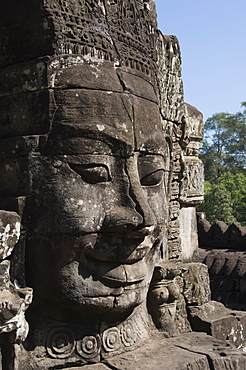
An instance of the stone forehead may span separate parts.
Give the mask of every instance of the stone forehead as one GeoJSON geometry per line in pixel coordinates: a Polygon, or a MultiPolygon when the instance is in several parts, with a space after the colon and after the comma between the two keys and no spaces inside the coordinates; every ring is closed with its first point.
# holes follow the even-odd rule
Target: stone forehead
{"type": "MultiPolygon", "coordinates": [[[[53,59],[49,66],[49,77],[54,93],[53,107],[55,112],[49,140],[56,146],[58,141],[62,141],[72,137],[82,137],[99,139],[108,142],[121,142],[135,150],[143,148],[149,138],[156,135],[163,136],[158,101],[155,89],[151,83],[143,74],[130,71],[125,68],[113,68],[108,62],[74,64],[75,60],[71,57],[53,59]]],[[[159,145],[154,145],[156,151],[159,145]]]]}
{"type": "MultiPolygon", "coordinates": [[[[50,130],[52,118],[56,109],[53,99],[54,95],[63,95],[62,91],[73,90],[85,90],[99,92],[117,93],[118,95],[135,96],[148,100],[157,104],[157,94],[152,84],[143,74],[116,67],[114,68],[108,62],[96,63],[85,63],[74,65],[75,61],[73,56],[63,56],[47,61],[42,60],[32,65],[24,65],[19,68],[10,68],[4,73],[0,74],[3,83],[0,88],[0,100],[1,104],[0,121],[0,138],[4,139],[22,136],[37,135],[46,135],[50,130]],[[19,85],[15,85],[14,82],[18,76],[19,85]],[[14,94],[10,95],[9,90],[13,88],[14,94]]],[[[108,106],[104,113],[107,114],[108,106]]],[[[115,115],[117,115],[117,109],[115,109],[115,115]]],[[[76,60],[78,63],[78,56],[76,60]]]]}
{"type": "Polygon", "coordinates": [[[49,63],[48,70],[49,87],[56,89],[71,88],[71,89],[82,88],[97,90],[117,92],[123,92],[135,95],[147,99],[156,103],[158,102],[156,89],[153,85],[150,79],[147,78],[145,74],[124,67],[120,68],[105,61],[90,63],[85,62],[77,57],[68,57],[56,58],[49,63]]]}
{"type": "MultiPolygon", "coordinates": [[[[50,154],[58,151],[61,154],[67,154],[62,150],[69,147],[68,140],[71,144],[71,139],[92,139],[101,141],[106,143],[113,147],[113,151],[123,148],[129,153],[135,150],[141,150],[158,151],[165,147],[160,115],[159,107],[157,103],[130,93],[83,88],[76,87],[74,90],[70,85],[70,89],[56,89],[54,95],[54,101],[55,113],[53,117],[52,127],[49,134],[48,145],[50,154]]],[[[93,143],[91,147],[93,151],[93,143]]]]}

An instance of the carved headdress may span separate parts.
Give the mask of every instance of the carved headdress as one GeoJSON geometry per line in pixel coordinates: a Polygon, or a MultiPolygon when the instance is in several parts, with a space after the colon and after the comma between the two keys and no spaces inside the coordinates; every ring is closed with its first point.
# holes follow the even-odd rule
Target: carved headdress
{"type": "Polygon", "coordinates": [[[0,65],[6,66],[29,61],[45,56],[51,56],[65,54],[72,54],[81,56],[85,60],[109,60],[120,66],[127,66],[141,71],[149,75],[155,70],[156,52],[156,33],[157,25],[156,21],[155,4],[153,0],[77,0],[71,1],[57,0],[27,1],[23,0],[15,3],[14,12],[11,12],[6,2],[2,2],[1,16],[3,28],[1,34],[2,40],[4,40],[4,49],[1,55],[0,65]],[[10,28],[8,23],[12,23],[10,28]]]}
{"type": "Polygon", "coordinates": [[[72,1],[58,0],[21,0],[12,2],[2,1],[0,7],[0,40],[2,48],[0,59],[0,72],[2,84],[0,93],[4,102],[1,114],[1,125],[0,132],[1,138],[14,137],[24,135],[42,134],[47,130],[46,123],[49,118],[45,114],[45,106],[47,98],[47,90],[52,87],[51,69],[64,68],[70,64],[99,63],[105,61],[111,62],[113,68],[122,67],[143,73],[150,82],[155,86],[159,85],[161,94],[166,96],[161,98],[166,107],[162,111],[166,113],[164,119],[177,120],[177,111],[182,103],[182,85],[180,77],[180,56],[178,43],[175,37],[163,37],[157,29],[156,13],[154,0],[76,0],[72,1]],[[174,79],[180,86],[178,93],[173,91],[172,83],[174,79]],[[170,113],[170,105],[175,112],[170,113]],[[169,102],[166,101],[169,92],[169,102]]]}

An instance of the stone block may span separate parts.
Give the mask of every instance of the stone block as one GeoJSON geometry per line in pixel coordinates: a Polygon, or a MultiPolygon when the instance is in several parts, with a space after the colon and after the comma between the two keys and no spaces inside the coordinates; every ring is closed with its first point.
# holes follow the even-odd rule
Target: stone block
{"type": "MultiPolygon", "coordinates": [[[[232,345],[216,339],[203,333],[193,333],[183,334],[174,338],[163,339],[161,337],[153,339],[147,344],[133,352],[129,352],[127,356],[121,355],[108,359],[106,363],[111,369],[124,370],[154,370],[152,369],[164,370],[240,370],[246,368],[246,354],[239,350],[232,345]]],[[[90,365],[90,370],[96,370],[95,365],[90,365]]]]}
{"type": "Polygon", "coordinates": [[[224,302],[222,303],[227,304],[228,298],[228,293],[226,292],[216,291],[212,290],[212,294],[211,297],[213,301],[224,302]]]}
{"type": "Polygon", "coordinates": [[[2,139],[7,138],[25,135],[46,134],[49,130],[50,126],[49,117],[49,94],[48,90],[30,92],[19,94],[0,97],[0,103],[1,107],[0,116],[0,134],[2,139]]]}
{"type": "Polygon", "coordinates": [[[213,264],[210,269],[210,273],[213,275],[219,275],[226,261],[225,256],[224,254],[220,254],[219,251],[214,260],[213,264]]]}
{"type": "Polygon", "coordinates": [[[66,367],[67,370],[82,370],[80,369],[87,370],[106,370],[111,368],[109,367],[105,364],[101,363],[98,364],[92,364],[83,366],[83,369],[80,365],[80,367],[66,367]]]}
{"type": "MultiPolygon", "coordinates": [[[[177,346],[182,348],[193,352],[202,354],[206,356],[209,364],[209,369],[214,370],[239,370],[246,369],[246,354],[240,350],[236,349],[235,346],[227,342],[219,340],[207,335],[205,335],[202,333],[196,333],[187,333],[179,336],[177,346]]],[[[175,339],[177,343],[177,338],[170,338],[167,343],[174,343],[175,339]]],[[[187,369],[191,369],[188,366],[187,369]]]]}
{"type": "Polygon", "coordinates": [[[211,297],[210,285],[208,271],[206,265],[199,263],[189,263],[184,265],[184,270],[181,276],[184,280],[184,295],[186,299],[188,305],[201,305],[209,301],[211,297]]]}
{"type": "Polygon", "coordinates": [[[25,204],[26,197],[11,197],[9,198],[0,198],[0,209],[2,209],[8,211],[13,211],[17,213],[21,216],[22,216],[25,204]]]}
{"type": "Polygon", "coordinates": [[[22,157],[20,158],[16,158],[0,159],[1,173],[0,192],[2,198],[8,198],[28,195],[30,193],[31,183],[29,168],[29,162],[27,157],[22,157]]]}
{"type": "Polygon", "coordinates": [[[240,302],[242,303],[246,303],[246,279],[240,279],[240,302]]]}
{"type": "Polygon", "coordinates": [[[237,264],[238,258],[239,257],[237,253],[233,254],[234,253],[230,253],[229,257],[227,257],[225,258],[225,262],[223,267],[221,271],[221,273],[225,276],[229,276],[235,268],[237,264]]]}
{"type": "Polygon", "coordinates": [[[18,94],[29,91],[35,91],[47,88],[47,68],[46,66],[48,58],[40,58],[39,60],[29,61],[31,62],[16,65],[11,67],[0,70],[0,78],[1,82],[0,91],[0,96],[9,95],[9,93],[14,94],[18,94]]]}
{"type": "MultiPolygon", "coordinates": [[[[1,260],[9,256],[18,240],[20,235],[20,219],[19,215],[14,212],[9,212],[0,210],[0,258],[1,260]]],[[[1,272],[0,270],[0,274],[1,276],[1,272]]]]}
{"type": "Polygon", "coordinates": [[[203,331],[212,336],[218,339],[223,340],[227,340],[231,343],[238,347],[245,346],[246,336],[246,312],[236,311],[231,310],[227,308],[220,302],[211,301],[199,307],[189,307],[190,317],[191,326],[194,331],[203,331]]]}
{"type": "Polygon", "coordinates": [[[195,353],[182,348],[180,346],[176,346],[173,341],[170,345],[167,339],[155,339],[145,346],[142,347],[133,352],[129,352],[127,355],[117,356],[112,358],[107,361],[111,369],[124,370],[151,370],[155,369],[164,370],[203,370],[208,370],[210,369],[208,361],[205,355],[199,353],[195,353]]]}
{"type": "Polygon", "coordinates": [[[15,158],[19,156],[23,157],[27,155],[31,152],[38,148],[39,142],[39,136],[22,136],[20,137],[16,137],[8,139],[2,140],[1,141],[0,154],[0,158],[15,158]]]}
{"type": "Polygon", "coordinates": [[[187,206],[182,206],[180,210],[180,235],[182,251],[182,257],[183,261],[194,261],[193,257],[196,252],[197,252],[198,246],[197,226],[196,217],[195,207],[193,206],[189,206],[185,205],[187,206]]]}
{"type": "MultiPolygon", "coordinates": [[[[227,296],[226,304],[229,308],[231,304],[237,302],[239,302],[240,298],[240,294],[239,290],[238,292],[234,291],[236,292],[229,292],[228,291],[227,296]]],[[[223,304],[223,301],[222,302],[223,304]]]]}
{"type": "Polygon", "coordinates": [[[232,292],[238,290],[238,282],[237,280],[230,277],[228,277],[214,276],[213,280],[211,284],[212,289],[215,291],[228,292],[232,292]]]}
{"type": "Polygon", "coordinates": [[[246,255],[244,254],[242,254],[238,259],[237,264],[235,268],[232,273],[232,276],[238,276],[240,278],[246,278],[246,255]]]}

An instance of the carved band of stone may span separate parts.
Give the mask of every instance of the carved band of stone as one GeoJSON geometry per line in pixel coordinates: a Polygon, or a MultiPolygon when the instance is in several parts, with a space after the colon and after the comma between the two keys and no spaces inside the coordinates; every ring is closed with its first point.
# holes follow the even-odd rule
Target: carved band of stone
{"type": "Polygon", "coordinates": [[[70,329],[66,328],[59,327],[52,330],[50,332],[47,339],[47,351],[50,356],[54,358],[60,359],[64,359],[69,357],[74,351],[75,347],[75,338],[73,333],[70,329]]]}
{"type": "Polygon", "coordinates": [[[101,348],[101,340],[99,335],[94,335],[96,336],[90,335],[82,337],[82,333],[78,335],[78,338],[82,338],[83,339],[78,339],[76,346],[77,353],[82,357],[86,359],[92,359],[97,356],[100,352],[101,348]]]}
{"type": "Polygon", "coordinates": [[[120,347],[129,347],[134,345],[139,339],[143,339],[146,335],[146,329],[140,318],[140,323],[137,324],[137,320],[130,320],[122,324],[119,328],[113,327],[106,330],[101,334],[92,334],[87,331],[82,331],[76,335],[76,340],[73,331],[65,327],[56,327],[49,332],[46,344],[47,352],[52,358],[61,359],[67,358],[72,355],[76,347],[77,354],[81,357],[88,360],[93,359],[99,355],[102,350],[109,353],[119,350],[120,347]]]}
{"type": "Polygon", "coordinates": [[[120,331],[121,335],[121,339],[124,345],[127,347],[134,345],[135,342],[136,344],[137,338],[137,334],[132,322],[130,321],[127,322],[121,326],[120,331]]]}
{"type": "Polygon", "coordinates": [[[136,332],[137,338],[139,338],[141,340],[149,335],[146,329],[145,324],[143,321],[141,316],[138,316],[132,320],[132,325],[133,323],[135,334],[136,332]]]}
{"type": "Polygon", "coordinates": [[[81,0],[73,1],[72,5],[68,2],[58,0],[54,2],[46,4],[47,10],[60,21],[56,24],[62,37],[62,42],[58,42],[59,53],[83,55],[87,57],[109,60],[115,62],[120,60],[123,65],[139,70],[148,75],[152,74],[155,69],[153,62],[155,58],[155,34],[152,30],[156,27],[153,21],[152,12],[149,11],[145,4],[140,5],[141,1],[136,7],[135,1],[131,0],[116,2],[112,0],[105,1],[89,0],[81,2],[81,0]],[[99,28],[97,24],[99,19],[101,20],[99,28]]]}
{"type": "Polygon", "coordinates": [[[103,333],[102,337],[103,347],[106,352],[112,352],[118,350],[121,345],[120,332],[118,328],[114,327],[112,328],[110,328],[103,332],[103,333]]]}

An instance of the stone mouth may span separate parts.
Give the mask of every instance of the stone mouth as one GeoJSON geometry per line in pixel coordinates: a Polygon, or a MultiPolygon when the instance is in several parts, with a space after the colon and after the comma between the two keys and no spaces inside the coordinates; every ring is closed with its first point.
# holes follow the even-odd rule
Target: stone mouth
{"type": "Polygon", "coordinates": [[[84,267],[95,277],[113,282],[121,283],[125,285],[139,283],[144,280],[147,275],[147,267],[146,263],[144,259],[138,259],[134,261],[116,262],[98,260],[89,256],[88,253],[83,253],[83,257],[81,258],[81,262],[84,267]]]}
{"type": "Polygon", "coordinates": [[[88,244],[82,246],[81,250],[82,250],[81,260],[82,264],[84,257],[86,257],[99,262],[111,262],[120,265],[129,264],[133,264],[145,258],[155,243],[156,239],[153,235],[141,236],[141,238],[138,234],[138,238],[124,235],[104,234],[95,234],[91,240],[88,240],[88,244]]]}
{"type": "Polygon", "coordinates": [[[85,248],[85,252],[81,254],[83,254],[82,259],[85,256],[90,259],[98,261],[98,263],[111,262],[117,264],[133,264],[143,259],[147,255],[150,250],[150,246],[142,243],[137,246],[133,245],[128,247],[129,250],[122,250],[124,247],[120,244],[113,247],[108,246],[108,247],[97,249],[90,248],[85,248]]]}

